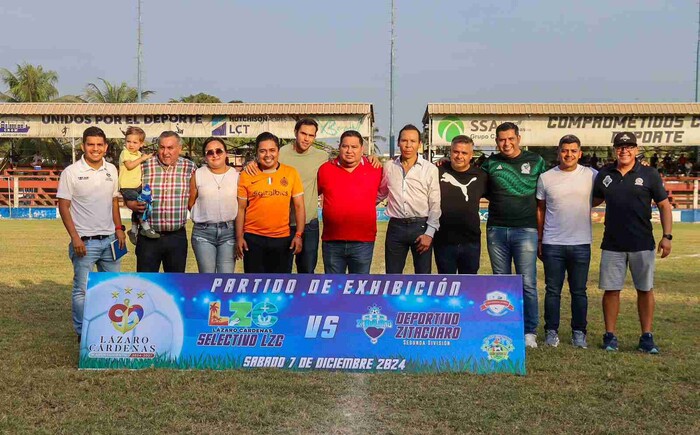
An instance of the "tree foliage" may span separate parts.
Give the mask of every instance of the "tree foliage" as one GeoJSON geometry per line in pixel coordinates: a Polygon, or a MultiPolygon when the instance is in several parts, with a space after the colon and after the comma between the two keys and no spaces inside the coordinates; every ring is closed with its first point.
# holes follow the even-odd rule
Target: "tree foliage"
{"type": "Polygon", "coordinates": [[[0,69],[0,77],[7,88],[6,92],[0,92],[0,102],[27,102],[72,101],[81,101],[78,97],[70,95],[59,97],[59,93],[56,87],[58,80],[58,75],[55,71],[49,70],[44,70],[41,65],[36,66],[26,63],[16,66],[16,70],[13,72],[5,68],[0,69]]]}
{"type": "MultiPolygon", "coordinates": [[[[138,89],[130,86],[124,81],[120,84],[112,83],[102,78],[97,78],[102,82],[103,88],[94,83],[88,83],[84,94],[84,98],[87,102],[96,103],[134,103],[138,102],[138,89]]],[[[142,100],[146,99],[156,92],[148,90],[141,92],[142,100]]]]}
{"type": "Polygon", "coordinates": [[[223,103],[218,97],[204,93],[197,93],[199,94],[194,94],[182,97],[178,99],[170,99],[169,102],[174,103],[178,102],[187,103],[223,103]]]}

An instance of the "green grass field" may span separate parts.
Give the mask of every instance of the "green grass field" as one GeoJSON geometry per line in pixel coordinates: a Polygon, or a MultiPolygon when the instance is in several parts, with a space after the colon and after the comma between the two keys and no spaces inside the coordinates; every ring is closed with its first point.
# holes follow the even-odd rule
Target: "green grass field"
{"type": "MultiPolygon", "coordinates": [[[[628,283],[623,295],[619,326],[620,352],[613,355],[598,349],[603,329],[597,280],[602,226],[594,225],[595,239],[589,284],[589,350],[573,349],[570,345],[568,294],[563,297],[561,339],[559,348],[528,349],[527,376],[452,374],[430,375],[317,373],[296,373],[274,370],[232,371],[183,371],[150,369],[139,371],[77,371],[78,347],[70,320],[70,295],[72,272],[67,254],[68,237],[59,221],[0,221],[0,433],[9,433],[271,433],[338,433],[417,434],[440,433],[700,433],[700,252],[700,226],[675,224],[672,256],[657,262],[655,334],[662,353],[654,357],[635,351],[639,333],[634,292],[628,283]]],[[[385,224],[381,225],[372,271],[382,273],[385,224]]],[[[134,255],[129,254],[123,264],[124,271],[135,271],[134,255]]],[[[544,298],[541,263],[538,270],[540,301],[544,298]]],[[[490,271],[484,248],[481,273],[490,271]]],[[[196,272],[194,257],[190,252],[188,272],[196,272]]]]}

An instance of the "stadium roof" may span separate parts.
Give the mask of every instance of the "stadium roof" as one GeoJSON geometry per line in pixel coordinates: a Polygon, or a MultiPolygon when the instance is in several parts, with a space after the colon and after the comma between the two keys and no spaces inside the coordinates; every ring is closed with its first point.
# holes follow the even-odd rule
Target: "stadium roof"
{"type": "Polygon", "coordinates": [[[0,103],[0,115],[148,115],[169,115],[173,114],[192,115],[356,115],[362,115],[369,114],[374,119],[373,108],[372,104],[366,103],[138,103],[116,104],[88,103],[0,103]]]}
{"type": "Polygon", "coordinates": [[[656,115],[669,115],[673,114],[684,115],[700,114],[700,103],[431,103],[427,105],[422,123],[427,124],[431,115],[656,115]]]}

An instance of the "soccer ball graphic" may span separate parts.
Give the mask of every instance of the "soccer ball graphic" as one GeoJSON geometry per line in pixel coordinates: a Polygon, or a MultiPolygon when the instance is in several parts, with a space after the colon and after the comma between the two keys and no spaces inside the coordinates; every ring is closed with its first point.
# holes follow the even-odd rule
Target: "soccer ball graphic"
{"type": "Polygon", "coordinates": [[[155,356],[163,356],[169,359],[177,359],[182,351],[184,328],[181,313],[172,296],[157,284],[134,276],[123,275],[99,284],[87,292],[86,297],[80,353],[87,356],[113,358],[123,358],[134,352],[141,353],[140,348],[155,346],[155,356]],[[122,319],[126,312],[128,318],[114,324],[115,319],[122,319]],[[129,344],[135,344],[139,350],[129,349],[129,344]],[[126,351],[120,352],[120,346],[126,346],[126,351]],[[111,349],[106,344],[113,344],[111,349]]]}

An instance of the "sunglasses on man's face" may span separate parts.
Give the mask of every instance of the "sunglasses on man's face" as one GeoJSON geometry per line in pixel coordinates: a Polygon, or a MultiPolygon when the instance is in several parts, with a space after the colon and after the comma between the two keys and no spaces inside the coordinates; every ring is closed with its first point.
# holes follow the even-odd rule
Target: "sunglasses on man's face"
{"type": "Polygon", "coordinates": [[[224,154],[224,150],[220,148],[216,148],[218,149],[211,149],[205,152],[207,157],[211,157],[215,155],[220,155],[224,154]]]}

